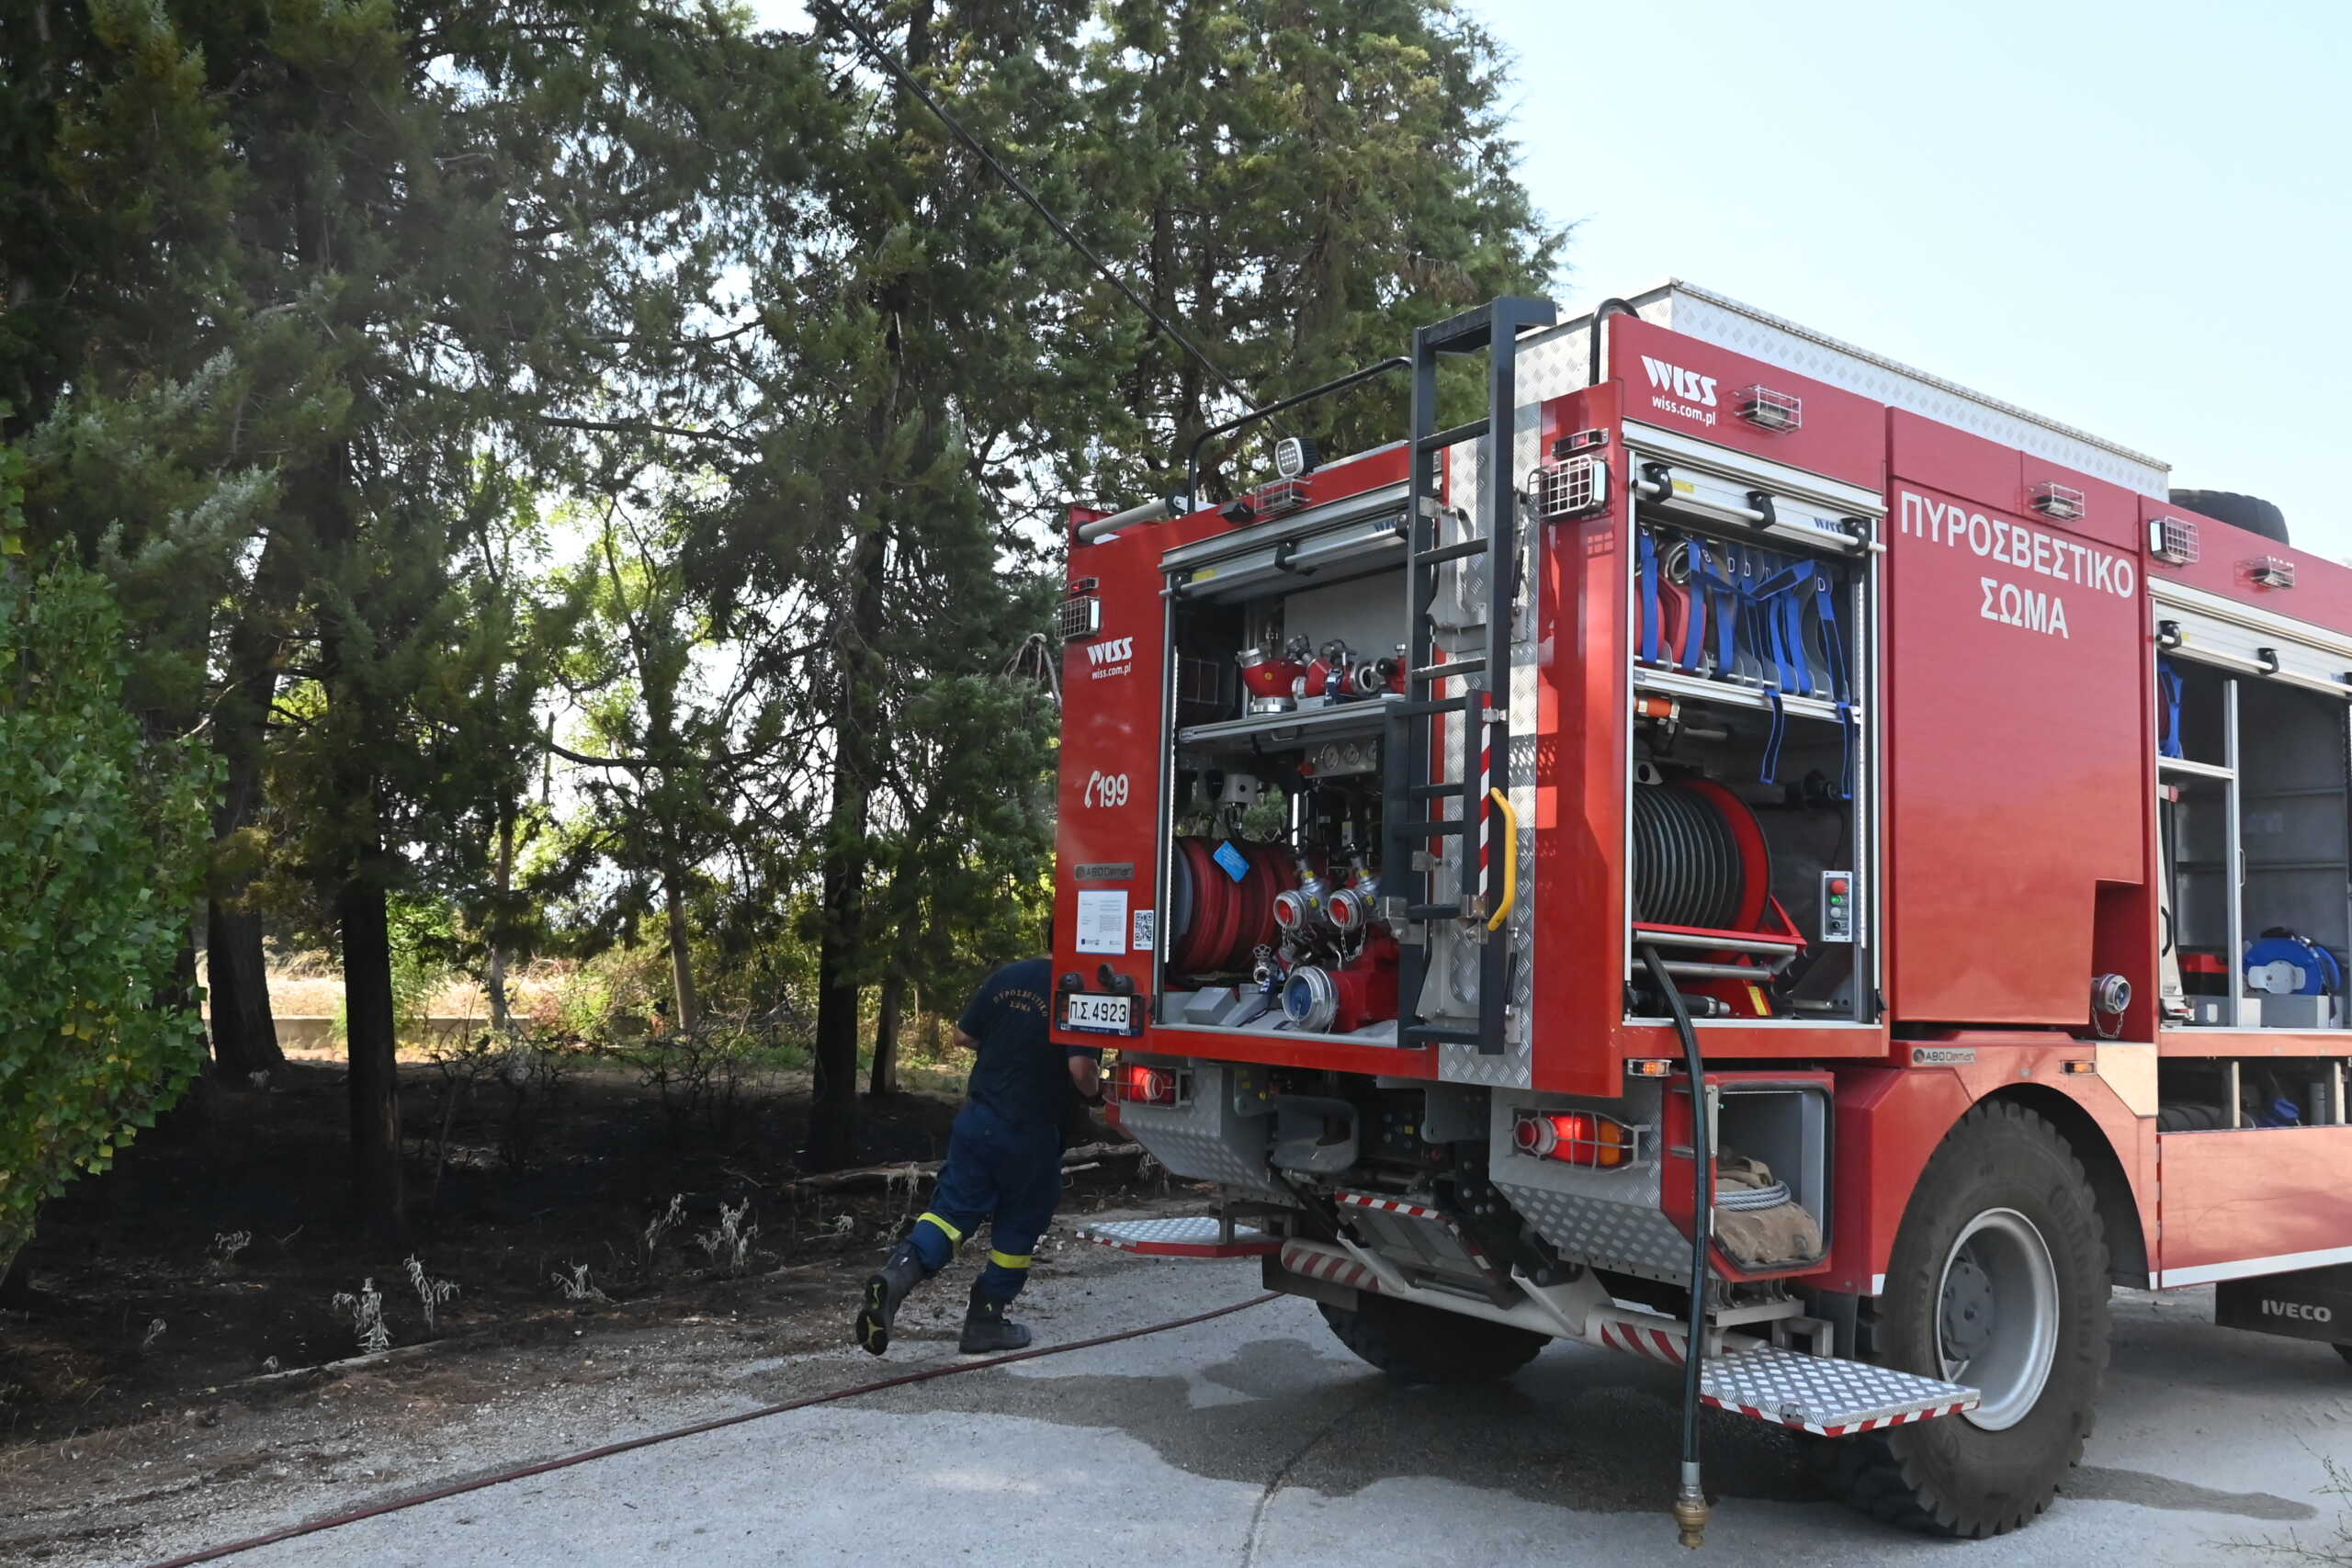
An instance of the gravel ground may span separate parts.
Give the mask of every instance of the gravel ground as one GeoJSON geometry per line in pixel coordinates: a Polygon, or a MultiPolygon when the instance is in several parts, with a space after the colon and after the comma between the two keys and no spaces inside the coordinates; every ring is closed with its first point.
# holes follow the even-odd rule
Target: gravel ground
{"type": "MultiPolygon", "coordinates": [[[[1554,1346],[1510,1383],[1478,1390],[1397,1390],[1344,1353],[1306,1303],[1286,1298],[1184,1329],[806,1409],[488,1489],[250,1553],[244,1565],[634,1564],[689,1551],[699,1564],[1012,1559],[1029,1563],[1355,1564],[1374,1546],[1384,1561],[1683,1562],[1669,1520],[1677,1382],[1671,1369],[1577,1347],[1554,1346]]],[[[964,1279],[938,1280],[910,1304],[894,1352],[880,1364],[841,1343],[855,1281],[829,1271],[752,1281],[730,1303],[638,1327],[599,1318],[529,1347],[447,1351],[365,1370],[289,1394],[232,1390],[136,1427],[21,1452],[0,1463],[0,1562],[133,1564],[548,1457],[951,1359],[964,1279]]],[[[2346,1500],[2324,1495],[2326,1458],[2352,1464],[2352,1372],[2326,1347],[2213,1329],[2203,1292],[2158,1297],[2119,1295],[2115,1362],[2097,1438],[2067,1493],[2041,1522],[2012,1538],[1960,1548],[1891,1532],[1820,1498],[1791,1436],[1734,1416],[1708,1423],[1709,1488],[1720,1495],[1708,1551],[1723,1562],[1804,1563],[2153,1564],[2281,1562],[2271,1547],[2335,1540],[2346,1500]]],[[[1253,1265],[1157,1263],[1069,1244],[1046,1257],[1023,1310],[1044,1341],[1072,1340],[1246,1300],[1257,1293],[1253,1265]]]]}

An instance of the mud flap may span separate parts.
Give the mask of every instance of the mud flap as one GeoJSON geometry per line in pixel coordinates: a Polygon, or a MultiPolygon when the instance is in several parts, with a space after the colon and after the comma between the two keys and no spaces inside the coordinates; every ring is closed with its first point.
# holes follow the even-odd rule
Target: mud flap
{"type": "Polygon", "coordinates": [[[2352,1343],[2352,1264],[2216,1283],[2215,1321],[2220,1326],[2332,1343],[2352,1343]]]}

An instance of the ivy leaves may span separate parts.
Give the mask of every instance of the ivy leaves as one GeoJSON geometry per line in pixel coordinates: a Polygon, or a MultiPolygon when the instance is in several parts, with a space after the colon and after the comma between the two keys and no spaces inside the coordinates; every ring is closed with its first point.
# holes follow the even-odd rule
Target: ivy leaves
{"type": "MultiPolygon", "coordinates": [[[[121,701],[126,670],[122,620],[102,579],[63,565],[39,575],[0,567],[0,1270],[29,1235],[37,1207],[78,1174],[99,1172],[176,1097],[203,1059],[202,1033],[194,1010],[167,1000],[176,961],[199,891],[215,766],[193,741],[148,739],[121,701]]],[[[0,490],[0,540],[16,537],[16,512],[0,490]]]]}

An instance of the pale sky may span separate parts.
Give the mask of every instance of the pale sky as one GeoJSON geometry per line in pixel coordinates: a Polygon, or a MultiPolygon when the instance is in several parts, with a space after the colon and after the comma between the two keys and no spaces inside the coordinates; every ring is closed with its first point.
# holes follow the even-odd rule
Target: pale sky
{"type": "MultiPolygon", "coordinates": [[[[1517,60],[1510,107],[1527,186],[1551,220],[1578,225],[1566,252],[1568,312],[1676,276],[2170,463],[2176,485],[2260,493],[2282,505],[2297,544],[2334,558],[2352,557],[2352,502],[2333,486],[2352,377],[2352,4],[2315,0],[2229,4],[1877,0],[1657,0],[1580,5],[1554,0],[1457,0],[1489,24],[1517,60]]],[[[791,0],[753,0],[763,22],[805,28],[806,11],[791,0]]]]}
{"type": "Polygon", "coordinates": [[[1570,312],[1674,275],[2170,463],[2176,486],[2251,491],[2280,503],[2297,544],[2330,557],[2352,557],[2352,499],[2325,477],[2343,464],[2352,393],[2352,6],[2335,4],[1851,3],[1556,4],[1542,0],[1466,0],[1517,57],[1514,118],[1527,185],[1552,220],[1579,224],[1567,250],[1570,312]]]}

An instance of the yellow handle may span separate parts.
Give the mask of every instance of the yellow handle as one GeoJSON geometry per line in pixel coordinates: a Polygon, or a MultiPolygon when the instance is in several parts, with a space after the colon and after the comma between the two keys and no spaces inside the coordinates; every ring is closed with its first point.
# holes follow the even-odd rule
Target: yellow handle
{"type": "Polygon", "coordinates": [[[1499,788],[1492,788],[1489,796],[1505,819],[1506,836],[1502,858],[1503,887],[1501,901],[1487,924],[1489,931],[1498,930],[1508,917],[1516,900],[1516,863],[1518,823],[1516,814],[1504,793],[1499,788]]]}

